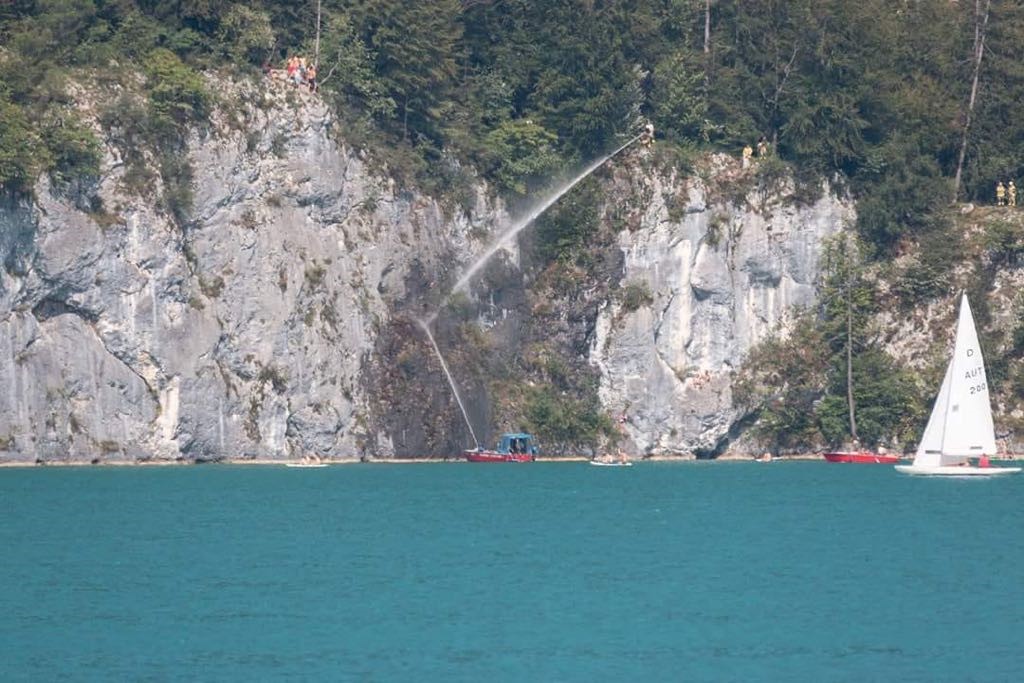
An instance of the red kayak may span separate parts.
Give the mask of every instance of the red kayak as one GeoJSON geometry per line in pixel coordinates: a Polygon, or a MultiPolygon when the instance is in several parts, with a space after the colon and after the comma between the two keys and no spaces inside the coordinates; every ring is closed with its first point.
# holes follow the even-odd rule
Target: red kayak
{"type": "Polygon", "coordinates": [[[828,462],[843,463],[874,464],[892,464],[899,463],[899,455],[880,454],[864,451],[840,451],[838,452],[828,452],[823,455],[828,462]]]}

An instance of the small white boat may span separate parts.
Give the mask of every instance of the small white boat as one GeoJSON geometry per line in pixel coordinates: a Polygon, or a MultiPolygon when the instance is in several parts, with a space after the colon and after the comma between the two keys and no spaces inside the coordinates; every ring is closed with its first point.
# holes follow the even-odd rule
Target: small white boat
{"type": "Polygon", "coordinates": [[[970,307],[965,293],[961,301],[953,353],[923,436],[912,464],[894,466],[898,472],[914,475],[969,477],[1005,475],[1020,472],[1021,467],[994,467],[989,464],[989,457],[997,453],[985,367],[970,307]],[[977,465],[971,463],[972,456],[980,460],[977,465]]]}
{"type": "Polygon", "coordinates": [[[286,467],[295,468],[323,468],[328,466],[328,463],[326,463],[318,456],[305,455],[300,460],[286,463],[286,467]]]}
{"type": "Polygon", "coordinates": [[[609,467],[630,467],[634,464],[630,461],[611,461],[589,460],[589,464],[594,466],[609,467]]]}

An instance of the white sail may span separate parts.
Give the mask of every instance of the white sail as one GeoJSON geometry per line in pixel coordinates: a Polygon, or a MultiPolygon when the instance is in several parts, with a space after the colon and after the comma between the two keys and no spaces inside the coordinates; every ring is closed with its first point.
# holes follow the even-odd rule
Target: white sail
{"type": "Polygon", "coordinates": [[[953,353],[913,465],[930,467],[959,464],[971,456],[994,455],[996,450],[987,379],[979,341],[967,297],[963,294],[960,310],[953,353]]]}
{"type": "Polygon", "coordinates": [[[996,451],[994,432],[986,373],[980,345],[967,297],[963,294],[962,298],[953,358],[951,362],[951,380],[942,445],[943,456],[967,456],[994,455],[996,451]]]}
{"type": "Polygon", "coordinates": [[[952,360],[947,366],[946,372],[923,436],[918,446],[914,461],[914,465],[923,465],[931,467],[939,466],[941,462],[942,444],[946,413],[949,400],[950,381],[953,365],[952,360]]]}

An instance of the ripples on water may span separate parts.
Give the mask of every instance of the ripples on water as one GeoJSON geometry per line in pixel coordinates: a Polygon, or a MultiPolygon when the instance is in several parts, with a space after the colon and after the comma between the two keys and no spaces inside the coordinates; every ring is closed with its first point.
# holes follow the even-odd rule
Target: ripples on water
{"type": "Polygon", "coordinates": [[[310,470],[267,467],[116,468],[0,470],[0,496],[7,519],[0,530],[4,586],[0,594],[0,680],[295,680],[596,681],[666,680],[907,681],[1024,681],[1024,566],[1023,477],[987,481],[919,479],[897,475],[891,467],[779,462],[769,467],[747,463],[642,463],[630,469],[593,468],[581,463],[516,465],[352,465],[310,470]]]}

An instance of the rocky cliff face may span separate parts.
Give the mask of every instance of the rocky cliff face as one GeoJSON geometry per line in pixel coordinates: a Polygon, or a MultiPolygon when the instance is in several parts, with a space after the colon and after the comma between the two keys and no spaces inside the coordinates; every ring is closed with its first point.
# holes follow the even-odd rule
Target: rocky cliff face
{"type": "Polygon", "coordinates": [[[713,455],[728,447],[737,434],[740,415],[732,405],[731,376],[748,350],[769,332],[783,328],[791,308],[813,306],[822,241],[855,219],[851,206],[826,193],[813,202],[801,204],[783,200],[790,188],[785,180],[770,189],[757,180],[758,168],[741,169],[729,159],[717,158],[707,180],[656,176],[619,178],[619,182],[639,183],[641,194],[647,197],[635,230],[620,233],[619,245],[625,256],[623,282],[637,283],[650,294],[646,302],[632,309],[612,300],[601,312],[589,358],[601,369],[601,401],[611,409],[628,413],[628,434],[641,453],[713,455]]]}
{"type": "Polygon", "coordinates": [[[369,172],[358,154],[335,141],[332,117],[320,102],[303,94],[293,106],[283,90],[265,107],[246,106],[244,131],[215,119],[211,131],[188,141],[195,195],[190,220],[182,227],[153,207],[153,198],[133,196],[123,188],[122,150],[110,146],[96,193],[103,211],[85,211],[41,182],[35,203],[9,200],[0,212],[0,450],[7,458],[57,460],[250,457],[281,458],[312,452],[328,455],[389,454],[391,437],[376,424],[362,380],[370,364],[377,335],[406,297],[406,279],[414,273],[430,273],[472,248],[466,235],[491,225],[501,213],[481,195],[477,212],[447,215],[435,201],[399,190],[392,181],[369,172]]]}
{"type": "MultiPolygon", "coordinates": [[[[102,178],[89,198],[63,196],[41,181],[34,201],[7,199],[0,208],[0,455],[7,460],[98,460],[288,458],[312,452],[331,457],[443,454],[467,443],[452,397],[412,318],[438,301],[458,269],[508,222],[505,209],[479,188],[472,210],[447,211],[433,199],[402,190],[342,142],[346,134],[313,96],[279,91],[242,108],[246,125],[234,129],[219,113],[208,132],[194,133],[187,146],[194,177],[194,202],[187,222],[176,222],[124,187],[123,150],[108,146],[102,178]],[[405,368],[415,394],[393,391],[392,374],[405,368]]],[[[632,439],[637,452],[711,453],[723,443],[737,417],[730,403],[729,373],[749,346],[786,315],[788,306],[812,303],[820,239],[849,219],[849,207],[828,197],[800,209],[780,204],[776,195],[759,197],[757,206],[715,197],[711,183],[636,173],[636,168],[623,163],[610,183],[610,194],[642,192],[636,222],[619,233],[624,282],[645,282],[652,301],[629,311],[609,300],[598,315],[589,359],[601,372],[600,398],[610,410],[630,406],[632,439]]],[[[488,420],[483,384],[468,381],[475,417],[488,420]]],[[[522,279],[517,259],[505,260],[509,277],[522,279]]],[[[241,91],[242,100],[257,101],[252,91],[241,91]]],[[[503,305],[519,306],[513,291],[503,305]]]]}

